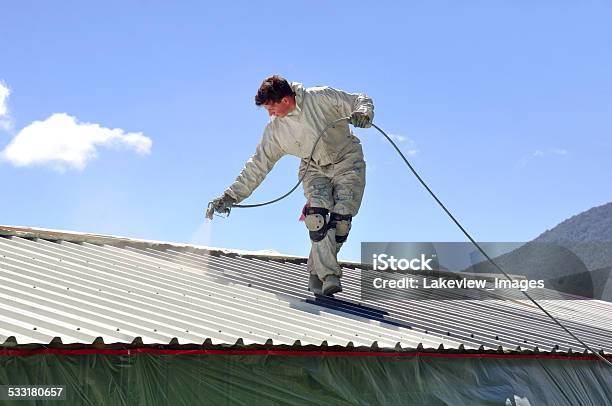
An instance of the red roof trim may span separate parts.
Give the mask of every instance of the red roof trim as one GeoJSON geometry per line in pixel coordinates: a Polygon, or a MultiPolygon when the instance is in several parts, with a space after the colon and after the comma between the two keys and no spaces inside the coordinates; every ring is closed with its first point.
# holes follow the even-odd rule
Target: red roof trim
{"type": "MultiPolygon", "coordinates": [[[[198,349],[189,350],[173,349],[140,348],[122,349],[68,349],[45,348],[36,350],[13,349],[0,349],[0,356],[8,356],[12,357],[40,355],[88,355],[92,354],[111,355],[133,355],[143,353],[162,355],[212,355],[273,356],[332,357],[424,357],[447,358],[486,358],[509,359],[521,358],[528,359],[550,359],[595,361],[600,359],[594,355],[565,355],[543,354],[502,354],[480,353],[446,353],[426,352],[366,351],[311,351],[289,350],[264,350],[198,349]]],[[[612,361],[612,356],[606,354],[606,358],[612,361]]]]}

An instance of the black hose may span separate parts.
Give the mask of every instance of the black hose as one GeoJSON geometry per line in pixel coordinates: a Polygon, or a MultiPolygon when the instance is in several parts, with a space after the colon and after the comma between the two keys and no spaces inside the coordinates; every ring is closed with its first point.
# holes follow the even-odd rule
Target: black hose
{"type": "MultiPolygon", "coordinates": [[[[393,146],[409,168],[419,181],[463,233],[485,257],[490,262],[509,280],[513,281],[512,277],[503,270],[482,248],[471,236],[438,198],[428,186],[412,166],[401,151],[389,136],[380,128],[374,124],[372,124],[393,146]]],[[[594,354],[607,364],[612,367],[612,363],[603,356],[592,349],[575,335],[545,309],[525,291],[521,290],[522,293],[537,307],[567,333],[578,342],[586,349],[594,354]]]]}

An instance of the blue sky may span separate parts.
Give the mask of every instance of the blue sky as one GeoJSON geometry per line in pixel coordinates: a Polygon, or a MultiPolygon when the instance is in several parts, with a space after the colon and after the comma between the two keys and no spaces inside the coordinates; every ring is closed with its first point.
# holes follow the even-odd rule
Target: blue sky
{"type": "MultiPolygon", "coordinates": [[[[202,214],[206,204],[230,184],[256,147],[268,119],[265,110],[254,106],[253,95],[264,77],[276,73],[309,86],[328,85],[349,91],[364,91],[374,98],[377,124],[392,134],[431,187],[478,241],[526,241],[577,213],[612,200],[612,3],[605,1],[554,1],[475,1],[381,2],[376,5],[351,2],[234,2],[230,3],[133,1],[129,2],[3,2],[0,19],[0,180],[4,191],[0,204],[0,224],[63,229],[249,250],[272,249],[288,254],[307,255],[310,242],[303,224],[297,221],[304,199],[300,189],[282,202],[261,209],[235,209],[229,218],[206,223],[202,214]]],[[[368,168],[366,194],[341,258],[359,260],[360,241],[465,241],[464,237],[407,170],[388,143],[372,129],[355,131],[363,143],[368,168]]],[[[248,202],[271,199],[291,188],[297,179],[298,158],[284,157],[248,202]]]]}

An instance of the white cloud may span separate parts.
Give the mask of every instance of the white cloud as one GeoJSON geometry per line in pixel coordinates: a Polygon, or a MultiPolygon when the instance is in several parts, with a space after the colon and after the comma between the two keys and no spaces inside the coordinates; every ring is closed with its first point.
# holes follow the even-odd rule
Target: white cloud
{"type": "Polygon", "coordinates": [[[105,128],[93,123],[80,123],[73,117],[65,113],[56,113],[43,121],[36,121],[21,130],[1,153],[2,158],[17,166],[49,165],[53,168],[62,172],[68,169],[84,169],[88,162],[98,156],[98,147],[124,148],[133,150],[140,155],[149,154],[152,146],[152,140],[141,133],[127,133],[123,130],[118,128],[113,129],[105,128]]]}
{"type": "Polygon", "coordinates": [[[10,90],[4,82],[0,81],[0,129],[6,131],[10,131],[12,127],[12,120],[9,114],[8,103],[8,98],[10,95],[10,90]]]}
{"type": "Polygon", "coordinates": [[[12,130],[13,126],[13,122],[11,118],[9,117],[1,117],[0,115],[0,130],[2,130],[6,132],[10,132],[12,130]]]}
{"type": "Polygon", "coordinates": [[[411,139],[401,135],[389,133],[389,137],[396,142],[404,144],[404,148],[400,148],[403,152],[410,156],[414,156],[420,151],[416,147],[416,143],[411,139]]]}
{"type": "Polygon", "coordinates": [[[8,108],[7,101],[10,94],[10,90],[6,85],[4,82],[0,81],[0,117],[7,116],[8,114],[8,108]]]}
{"type": "Polygon", "coordinates": [[[541,158],[546,156],[557,155],[564,156],[568,154],[567,150],[558,148],[551,148],[546,150],[542,150],[538,149],[533,152],[522,157],[517,165],[521,168],[524,168],[530,161],[537,158],[541,158]]]}

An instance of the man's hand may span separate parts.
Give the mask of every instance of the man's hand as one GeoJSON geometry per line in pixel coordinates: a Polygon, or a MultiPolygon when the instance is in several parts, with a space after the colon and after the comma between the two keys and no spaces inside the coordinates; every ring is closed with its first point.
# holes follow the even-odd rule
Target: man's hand
{"type": "Polygon", "coordinates": [[[360,111],[354,111],[351,115],[350,121],[353,126],[361,128],[367,128],[371,127],[371,123],[369,117],[364,113],[360,111]]]}
{"type": "Polygon", "coordinates": [[[226,193],[224,195],[215,199],[209,203],[208,208],[206,212],[206,218],[211,219],[213,218],[214,212],[221,213],[225,213],[229,215],[231,207],[236,201],[235,199],[226,193]]]}

